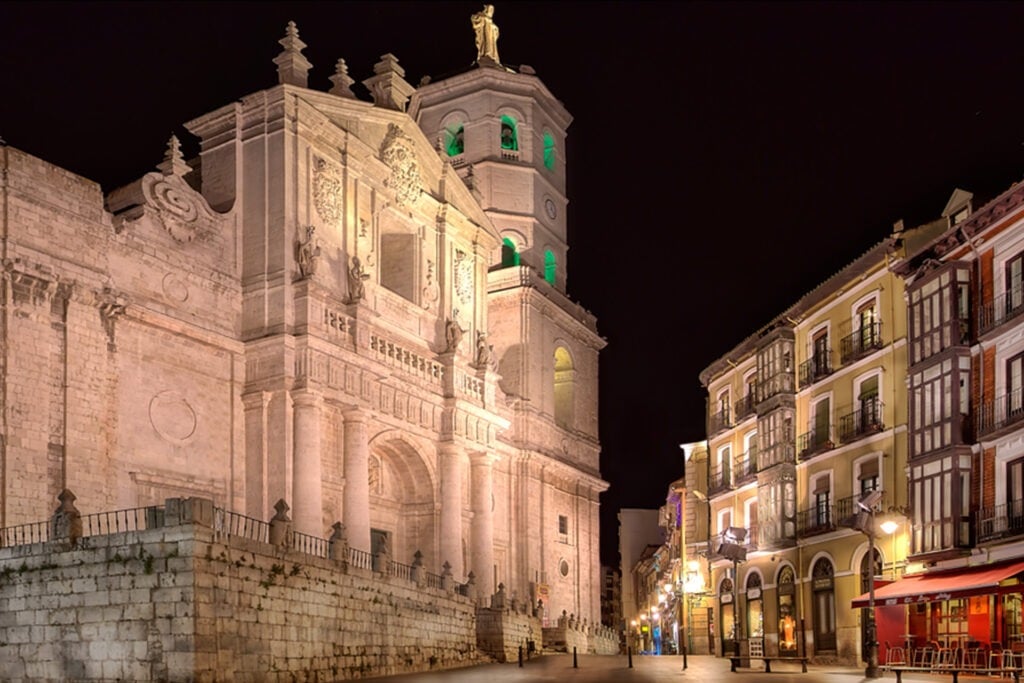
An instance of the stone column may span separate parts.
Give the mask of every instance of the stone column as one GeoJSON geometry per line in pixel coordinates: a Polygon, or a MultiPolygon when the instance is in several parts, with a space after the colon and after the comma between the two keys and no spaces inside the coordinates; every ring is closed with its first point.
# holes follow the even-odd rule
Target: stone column
{"type": "Polygon", "coordinates": [[[450,563],[451,571],[456,580],[463,580],[465,573],[462,551],[462,500],[463,454],[452,444],[441,444],[439,455],[440,463],[440,495],[441,499],[440,548],[440,561],[450,563]]]}
{"type": "Polygon", "coordinates": [[[352,409],[344,412],[344,474],[345,482],[343,512],[344,522],[350,546],[367,552],[371,552],[371,540],[369,514],[369,452],[367,432],[367,417],[362,410],[352,409]]]}
{"type": "Polygon", "coordinates": [[[479,452],[471,455],[471,471],[472,503],[471,546],[472,552],[470,564],[477,577],[477,584],[480,595],[489,597],[495,592],[494,579],[493,533],[492,463],[494,458],[488,453],[479,452]]]}
{"type": "Polygon", "coordinates": [[[322,485],[320,424],[322,400],[318,393],[308,390],[292,391],[294,415],[293,423],[294,441],[293,464],[292,521],[296,531],[322,538],[325,533],[322,508],[322,485]]]}

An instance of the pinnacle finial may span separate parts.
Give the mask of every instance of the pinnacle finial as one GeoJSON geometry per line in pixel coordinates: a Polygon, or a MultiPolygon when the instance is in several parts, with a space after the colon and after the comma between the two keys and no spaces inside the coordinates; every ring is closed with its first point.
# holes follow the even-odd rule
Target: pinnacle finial
{"type": "Polygon", "coordinates": [[[349,76],[347,64],[344,59],[338,59],[335,69],[335,74],[328,78],[334,84],[329,92],[335,95],[348,98],[356,98],[351,89],[352,84],[356,81],[349,76]]]}
{"type": "Polygon", "coordinates": [[[289,21],[286,30],[285,36],[278,41],[284,49],[273,61],[278,67],[279,83],[307,87],[308,83],[308,72],[312,65],[300,52],[307,46],[299,37],[297,26],[294,21],[289,21]]]}
{"type": "Polygon", "coordinates": [[[176,135],[172,134],[168,141],[163,161],[157,165],[157,169],[165,175],[173,175],[181,177],[188,173],[191,169],[185,161],[180,146],[180,142],[176,135]]]}

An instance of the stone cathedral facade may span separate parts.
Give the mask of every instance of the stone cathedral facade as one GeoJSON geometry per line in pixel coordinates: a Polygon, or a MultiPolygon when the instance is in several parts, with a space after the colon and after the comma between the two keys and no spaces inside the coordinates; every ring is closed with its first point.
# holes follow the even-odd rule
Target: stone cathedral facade
{"type": "Polygon", "coordinates": [[[447,562],[458,581],[473,573],[481,596],[504,589],[521,600],[543,601],[549,619],[564,612],[599,622],[598,496],[607,486],[598,472],[598,353],[604,345],[593,316],[567,296],[566,172],[564,152],[571,116],[530,67],[508,68],[487,55],[461,74],[412,87],[394,55],[384,54],[365,83],[373,101],[356,98],[344,61],[339,61],[329,92],[308,88],[309,68],[296,27],[289,25],[276,61],[278,83],[184,124],[201,143],[198,158],[185,161],[174,138],[156,170],[106,195],[97,184],[11,147],[0,147],[2,240],[0,528],[49,518],[63,489],[73,489],[82,514],[156,504],[175,497],[212,498],[215,505],[266,521],[280,498],[288,503],[296,530],[323,538],[341,520],[351,546],[373,552],[385,543],[394,558],[410,563],[417,550],[433,572],[447,562]]]}

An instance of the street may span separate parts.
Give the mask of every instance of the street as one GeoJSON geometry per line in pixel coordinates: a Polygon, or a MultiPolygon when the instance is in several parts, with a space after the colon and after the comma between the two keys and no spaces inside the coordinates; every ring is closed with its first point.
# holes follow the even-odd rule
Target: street
{"type": "MultiPolygon", "coordinates": [[[[650,683],[666,681],[723,681],[727,683],[817,683],[860,683],[865,680],[863,669],[828,665],[809,665],[809,673],[801,673],[798,665],[773,665],[773,673],[751,670],[730,673],[729,661],[709,656],[689,656],[687,671],[682,671],[682,656],[633,656],[633,669],[628,668],[627,656],[607,656],[581,655],[577,657],[578,668],[573,668],[572,654],[546,654],[528,661],[520,669],[516,663],[487,665],[443,672],[432,672],[373,678],[374,682],[389,683],[500,683],[546,681],[599,683],[624,681],[650,683]]],[[[904,681],[951,682],[951,676],[933,675],[904,675],[904,681]]],[[[895,681],[894,674],[886,673],[880,681],[895,681]]]]}

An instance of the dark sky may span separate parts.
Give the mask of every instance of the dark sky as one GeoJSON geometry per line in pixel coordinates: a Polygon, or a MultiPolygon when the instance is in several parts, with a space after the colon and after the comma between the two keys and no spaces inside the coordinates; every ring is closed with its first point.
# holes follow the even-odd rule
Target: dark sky
{"type": "MultiPolygon", "coordinates": [[[[616,563],[616,513],[620,507],[657,507],[669,483],[683,473],[678,443],[704,438],[704,399],[697,373],[805,293],[889,233],[895,220],[905,218],[908,226],[938,216],[955,186],[990,196],[1024,176],[1024,3],[822,3],[515,2],[496,5],[500,56],[506,64],[529,64],[575,117],[567,142],[570,207],[569,295],[594,312],[609,343],[601,358],[602,472],[612,487],[602,498],[602,559],[616,563]]],[[[185,136],[181,123],[276,82],[275,58],[287,20],[296,21],[314,67],[309,85],[326,91],[335,61],[343,56],[357,82],[369,77],[380,54],[395,53],[412,84],[468,66],[476,58],[469,18],[481,5],[474,2],[81,3],[0,3],[0,135],[10,144],[100,182],[106,191],[137,178],[159,162],[170,132],[185,136]]]]}

